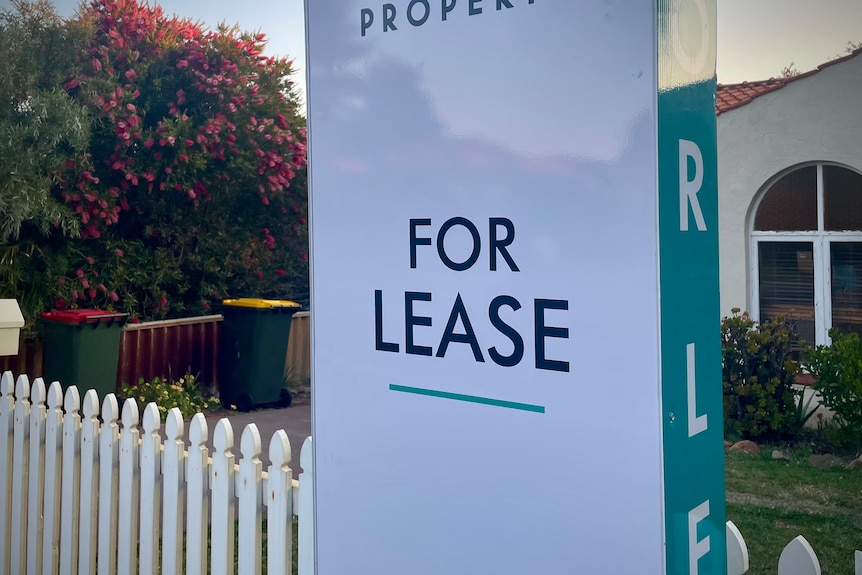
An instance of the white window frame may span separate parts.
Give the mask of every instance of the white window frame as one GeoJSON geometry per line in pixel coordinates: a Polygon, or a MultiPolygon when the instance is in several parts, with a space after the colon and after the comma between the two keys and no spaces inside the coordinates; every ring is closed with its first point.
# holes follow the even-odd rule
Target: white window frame
{"type": "Polygon", "coordinates": [[[826,231],[824,221],[824,166],[837,166],[859,173],[855,168],[832,162],[809,162],[797,165],[780,173],[768,181],[756,196],[748,216],[749,260],[749,313],[753,319],[760,321],[759,294],[759,243],[764,242],[811,242],[814,271],[814,312],[816,345],[831,345],[828,333],[832,326],[831,273],[831,260],[830,247],[833,242],[862,242],[862,231],[826,231]],[[817,231],[758,231],[754,229],[755,220],[762,200],[775,183],[787,174],[812,165],[817,166],[817,231]]]}

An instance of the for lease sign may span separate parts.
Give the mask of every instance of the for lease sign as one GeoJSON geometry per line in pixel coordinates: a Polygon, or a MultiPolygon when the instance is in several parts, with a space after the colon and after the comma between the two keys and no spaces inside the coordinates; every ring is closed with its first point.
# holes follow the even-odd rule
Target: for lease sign
{"type": "Polygon", "coordinates": [[[316,0],[307,4],[312,252],[313,365],[317,568],[319,574],[724,573],[724,505],[718,324],[717,219],[714,112],[715,0],[631,2],[548,0],[316,0]]]}

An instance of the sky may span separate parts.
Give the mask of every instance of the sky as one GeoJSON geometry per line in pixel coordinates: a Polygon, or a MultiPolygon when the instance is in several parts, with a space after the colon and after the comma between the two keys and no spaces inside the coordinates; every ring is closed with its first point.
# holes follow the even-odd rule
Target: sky
{"type": "MultiPolygon", "coordinates": [[[[862,42],[862,0],[718,0],[717,80],[723,84],[765,79],[779,75],[782,69],[793,63],[800,72],[805,72],[844,53],[848,41],[862,42]]],[[[238,23],[243,29],[263,32],[270,38],[267,53],[294,58],[297,75],[295,82],[303,94],[305,85],[304,0],[162,0],[161,4],[166,11],[199,20],[212,28],[223,20],[230,24],[238,23]]],[[[54,0],[55,5],[62,16],[72,16],[79,0],[54,0]]],[[[8,9],[11,0],[0,0],[0,7],[8,9]]]]}

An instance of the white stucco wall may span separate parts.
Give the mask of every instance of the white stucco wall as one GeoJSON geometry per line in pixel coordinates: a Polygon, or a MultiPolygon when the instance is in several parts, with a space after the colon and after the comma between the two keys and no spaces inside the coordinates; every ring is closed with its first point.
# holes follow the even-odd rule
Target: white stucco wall
{"type": "Polygon", "coordinates": [[[722,316],[728,315],[733,307],[749,309],[749,280],[748,247],[749,213],[754,199],[776,175],[802,163],[821,161],[840,163],[862,172],[862,53],[848,60],[831,65],[810,76],[798,79],[739,108],[722,114],[717,117],[721,310],[722,316]]]}

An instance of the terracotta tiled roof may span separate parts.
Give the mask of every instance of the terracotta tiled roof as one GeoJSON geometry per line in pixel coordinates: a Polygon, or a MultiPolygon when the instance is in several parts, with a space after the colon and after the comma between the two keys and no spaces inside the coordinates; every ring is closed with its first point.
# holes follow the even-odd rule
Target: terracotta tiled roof
{"type": "Polygon", "coordinates": [[[842,62],[862,53],[862,47],[844,56],[828,62],[819,66],[813,70],[787,78],[773,78],[761,81],[744,82],[735,84],[718,84],[716,96],[716,115],[720,114],[742,106],[750,102],[754,99],[765,94],[781,88],[787,84],[812,75],[829,66],[842,62]]]}

